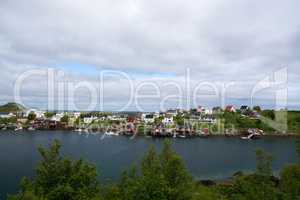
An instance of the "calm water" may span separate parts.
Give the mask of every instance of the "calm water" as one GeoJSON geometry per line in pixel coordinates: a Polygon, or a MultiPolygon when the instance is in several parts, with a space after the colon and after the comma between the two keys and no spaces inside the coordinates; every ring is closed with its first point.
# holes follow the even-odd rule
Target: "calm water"
{"type": "MultiPolygon", "coordinates": [[[[19,181],[24,176],[33,176],[35,166],[40,157],[36,149],[40,145],[49,145],[53,139],[59,139],[63,144],[62,153],[77,158],[83,158],[94,163],[100,169],[101,180],[117,180],[121,172],[129,167],[133,162],[137,162],[142,156],[150,145],[153,144],[160,149],[162,145],[163,140],[142,137],[133,139],[126,137],[107,137],[102,140],[100,135],[90,135],[88,137],[71,132],[48,132],[44,131],[26,132],[19,132],[1,131],[0,136],[0,200],[5,199],[6,193],[13,193],[17,191],[19,181]]],[[[213,138],[172,139],[173,146],[177,153],[181,155],[186,162],[188,168],[195,178],[204,179],[223,179],[228,177],[238,170],[249,171],[255,169],[255,149],[262,148],[273,154],[275,158],[274,163],[274,170],[280,169],[284,164],[297,162],[297,155],[295,151],[296,138],[265,138],[260,140],[250,141],[246,141],[236,138],[215,137],[213,138]]]]}

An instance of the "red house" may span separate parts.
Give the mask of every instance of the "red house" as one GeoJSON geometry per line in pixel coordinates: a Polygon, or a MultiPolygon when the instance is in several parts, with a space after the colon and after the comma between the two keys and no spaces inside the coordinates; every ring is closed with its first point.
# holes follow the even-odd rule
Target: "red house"
{"type": "Polygon", "coordinates": [[[227,107],[226,105],[225,111],[228,112],[236,112],[236,108],[232,105],[228,105],[227,107]]]}

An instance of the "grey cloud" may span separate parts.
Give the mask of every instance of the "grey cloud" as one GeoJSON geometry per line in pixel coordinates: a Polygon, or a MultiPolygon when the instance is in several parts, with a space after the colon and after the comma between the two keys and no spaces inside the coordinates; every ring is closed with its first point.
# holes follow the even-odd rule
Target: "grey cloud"
{"type": "MultiPolygon", "coordinates": [[[[1,89],[2,96],[11,94],[12,85],[17,75],[28,68],[37,67],[48,67],[52,65],[70,61],[93,65],[100,69],[112,69],[126,71],[137,71],[145,73],[169,72],[176,74],[176,78],[182,82],[186,68],[190,68],[192,81],[232,81],[245,82],[246,86],[241,86],[235,92],[235,97],[249,93],[251,85],[283,66],[289,67],[290,85],[293,98],[297,98],[296,92],[299,87],[299,79],[292,76],[299,73],[299,55],[300,41],[299,37],[300,25],[298,9],[300,5],[298,0],[276,1],[268,0],[264,1],[252,0],[243,1],[227,0],[200,1],[190,0],[185,1],[175,0],[158,1],[130,0],[73,1],[65,0],[40,1],[36,0],[21,1],[13,0],[1,0],[0,5],[0,68],[4,71],[1,75],[1,84],[9,86],[1,89]]],[[[107,81],[107,88],[111,88],[109,98],[115,102],[122,101],[114,89],[118,83],[107,81]]],[[[71,80],[84,80],[95,81],[95,78],[84,75],[78,76],[68,74],[71,80]]],[[[26,90],[28,95],[36,91],[42,90],[42,85],[28,85],[26,90]]],[[[123,89],[119,94],[126,96],[127,90],[123,89]]]]}

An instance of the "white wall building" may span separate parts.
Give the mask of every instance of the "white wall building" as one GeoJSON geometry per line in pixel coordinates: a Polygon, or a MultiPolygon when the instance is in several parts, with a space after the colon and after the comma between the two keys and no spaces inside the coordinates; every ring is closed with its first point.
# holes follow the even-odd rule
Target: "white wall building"
{"type": "Polygon", "coordinates": [[[174,123],[173,115],[172,117],[171,115],[169,116],[164,117],[164,119],[162,121],[163,124],[166,125],[173,125],[174,123]]]}
{"type": "Polygon", "coordinates": [[[200,106],[197,107],[197,112],[200,113],[205,113],[206,109],[204,108],[206,107],[200,106]]]}
{"type": "Polygon", "coordinates": [[[159,117],[159,113],[143,113],[141,116],[141,120],[146,123],[154,123],[156,117],[157,118],[159,117]]]}
{"type": "Polygon", "coordinates": [[[39,111],[35,109],[30,109],[26,111],[25,116],[25,117],[29,117],[27,116],[31,113],[34,113],[36,116],[36,118],[43,118],[46,116],[44,114],[46,113],[43,111],[39,111]]]}
{"type": "Polygon", "coordinates": [[[73,114],[75,118],[79,118],[81,114],[80,112],[74,112],[73,114]]]}
{"type": "Polygon", "coordinates": [[[61,120],[61,119],[64,115],[64,113],[58,113],[51,117],[51,120],[56,121],[57,121],[57,122],[61,120]]]}
{"type": "Polygon", "coordinates": [[[89,117],[84,117],[83,120],[84,123],[89,124],[93,122],[93,121],[99,119],[97,117],[93,116],[89,117]]]}
{"type": "Polygon", "coordinates": [[[116,121],[126,121],[127,119],[127,115],[111,115],[107,117],[109,120],[116,121]]]}
{"type": "Polygon", "coordinates": [[[214,112],[210,109],[205,109],[205,112],[204,113],[208,115],[212,114],[214,112]]]}

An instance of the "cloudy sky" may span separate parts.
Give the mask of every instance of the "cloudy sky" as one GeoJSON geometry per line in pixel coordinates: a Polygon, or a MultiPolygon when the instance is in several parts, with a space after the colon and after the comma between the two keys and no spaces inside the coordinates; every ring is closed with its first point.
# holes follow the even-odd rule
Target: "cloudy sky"
{"type": "Polygon", "coordinates": [[[262,1],[256,0],[163,0],[96,0],[53,0],[49,1],[31,0],[22,1],[14,0],[0,0],[0,103],[11,101],[18,101],[29,107],[44,109],[117,110],[158,110],[169,107],[179,107],[186,108],[198,105],[212,106],[230,104],[241,105],[250,103],[253,95],[253,104],[258,104],[265,108],[288,107],[292,109],[300,109],[300,15],[299,11],[300,0],[266,0],[262,1]]]}

